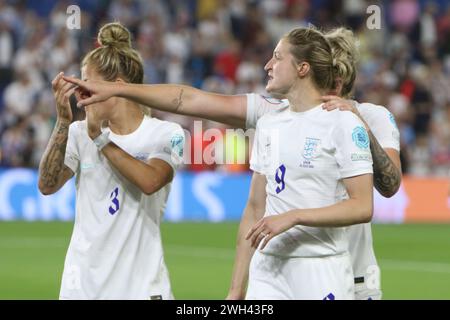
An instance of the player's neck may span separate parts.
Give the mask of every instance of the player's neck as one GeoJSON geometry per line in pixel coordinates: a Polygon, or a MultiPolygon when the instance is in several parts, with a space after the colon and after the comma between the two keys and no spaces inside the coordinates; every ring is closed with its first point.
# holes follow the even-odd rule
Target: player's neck
{"type": "Polygon", "coordinates": [[[322,103],[322,94],[311,84],[302,84],[290,93],[287,98],[288,98],[291,110],[295,112],[304,112],[309,110],[313,108],[322,103]]]}
{"type": "Polygon", "coordinates": [[[135,131],[141,124],[143,120],[144,115],[139,105],[130,101],[126,101],[116,106],[112,116],[110,117],[109,122],[109,127],[114,134],[122,135],[126,135],[131,133],[135,131]]]}

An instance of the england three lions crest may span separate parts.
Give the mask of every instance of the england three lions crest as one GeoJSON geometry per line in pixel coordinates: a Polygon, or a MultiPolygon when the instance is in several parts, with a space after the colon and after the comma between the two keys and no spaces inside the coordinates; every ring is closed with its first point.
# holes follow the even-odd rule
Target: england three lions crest
{"type": "Polygon", "coordinates": [[[319,152],[320,143],[321,141],[320,139],[312,138],[307,137],[305,140],[305,143],[303,151],[303,157],[304,159],[309,161],[314,159],[318,156],[319,152]]]}

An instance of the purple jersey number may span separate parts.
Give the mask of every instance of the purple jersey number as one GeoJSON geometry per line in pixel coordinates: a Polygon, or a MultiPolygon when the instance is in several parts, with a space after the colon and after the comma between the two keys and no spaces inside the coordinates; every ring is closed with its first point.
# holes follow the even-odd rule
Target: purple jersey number
{"type": "Polygon", "coordinates": [[[110,196],[112,203],[112,204],[109,208],[109,212],[112,216],[113,215],[119,210],[120,206],[119,201],[117,197],[119,193],[119,189],[117,186],[112,192],[110,196]]]}
{"type": "Polygon", "coordinates": [[[276,193],[278,194],[285,189],[285,182],[284,180],[286,169],[284,165],[282,165],[278,168],[277,168],[275,176],[275,179],[278,185],[276,189],[276,193]]]}

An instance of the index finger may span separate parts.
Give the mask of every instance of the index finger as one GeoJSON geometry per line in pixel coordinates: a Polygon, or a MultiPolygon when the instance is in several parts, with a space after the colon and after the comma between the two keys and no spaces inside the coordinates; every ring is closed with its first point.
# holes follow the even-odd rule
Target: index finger
{"type": "Polygon", "coordinates": [[[68,76],[63,76],[62,78],[67,82],[69,82],[85,89],[86,89],[86,82],[74,77],[68,76]]]}

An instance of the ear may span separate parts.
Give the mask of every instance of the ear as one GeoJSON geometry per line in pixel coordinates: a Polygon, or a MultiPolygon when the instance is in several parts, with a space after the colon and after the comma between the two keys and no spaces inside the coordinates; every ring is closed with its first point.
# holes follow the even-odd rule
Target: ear
{"type": "Polygon", "coordinates": [[[299,77],[302,78],[306,77],[308,75],[310,68],[310,67],[309,63],[305,62],[302,62],[298,64],[297,69],[299,77]]]}

